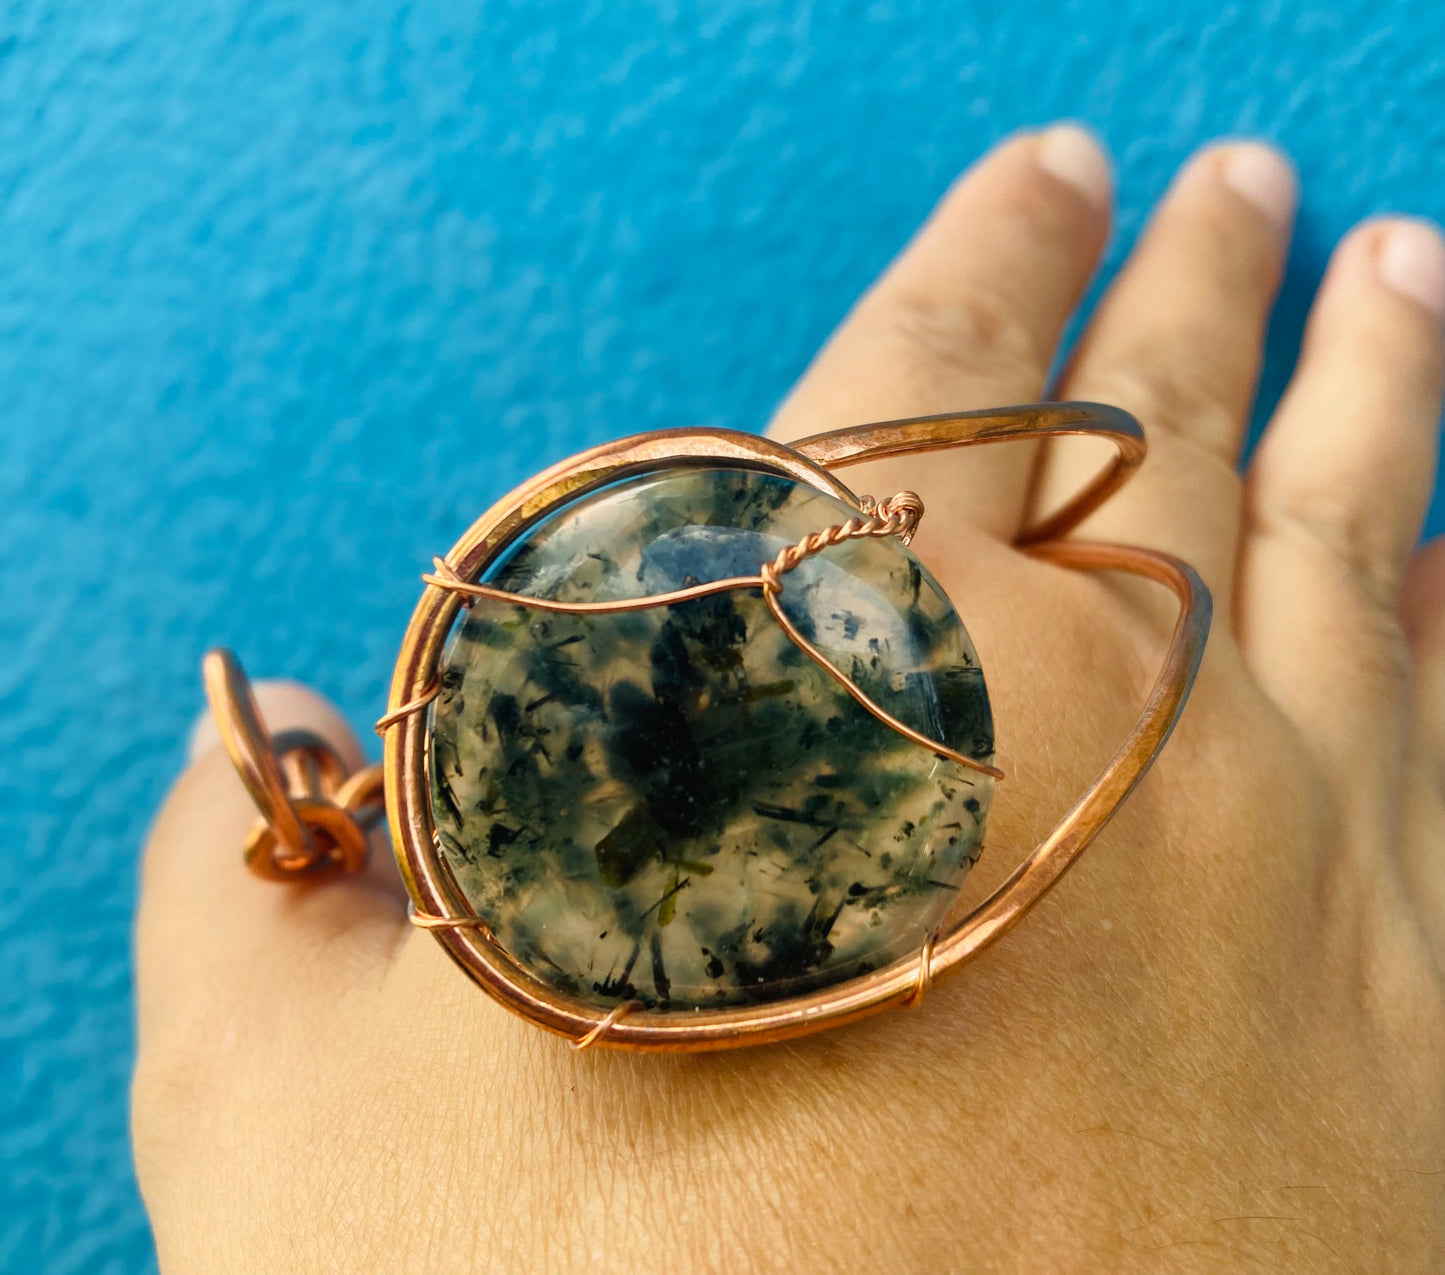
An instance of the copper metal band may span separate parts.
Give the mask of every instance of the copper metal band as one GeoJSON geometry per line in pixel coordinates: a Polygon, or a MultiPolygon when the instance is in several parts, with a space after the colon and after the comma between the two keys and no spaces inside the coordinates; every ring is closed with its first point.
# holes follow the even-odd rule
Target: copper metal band
{"type": "Polygon", "coordinates": [[[936,415],[862,425],[811,436],[790,444],[795,451],[828,470],[891,457],[1001,441],[1062,436],[1092,437],[1111,442],[1117,451],[1112,461],[1069,501],[1020,534],[1015,542],[1021,545],[1056,539],[1071,531],[1125,483],[1142,462],[1148,447],[1140,424],[1129,414],[1114,406],[1084,402],[1059,402],[936,415]]]}

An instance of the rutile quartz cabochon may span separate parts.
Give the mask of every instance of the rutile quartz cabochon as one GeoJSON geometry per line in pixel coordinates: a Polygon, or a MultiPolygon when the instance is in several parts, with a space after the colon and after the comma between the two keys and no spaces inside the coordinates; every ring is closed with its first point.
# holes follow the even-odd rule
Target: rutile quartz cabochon
{"type": "MultiPolygon", "coordinates": [[[[755,587],[619,614],[546,613],[520,603],[478,601],[453,637],[434,711],[430,765],[436,823],[444,856],[470,905],[514,959],[558,993],[606,1011],[629,999],[667,1011],[745,1006],[818,989],[888,965],[916,950],[943,919],[981,849],[992,780],[905,737],[867,712],[786,634],[755,587]]],[[[513,594],[587,605],[641,598],[755,573],[791,544],[855,516],[848,504],[791,479],[742,470],[675,468],[618,483],[563,507],[513,546],[486,581],[513,594]]],[[[981,668],[953,606],[910,550],[890,537],[852,540],[805,559],[781,578],[780,608],[801,634],[876,705],[911,729],[981,763],[993,758],[993,725],[981,668]]]]}

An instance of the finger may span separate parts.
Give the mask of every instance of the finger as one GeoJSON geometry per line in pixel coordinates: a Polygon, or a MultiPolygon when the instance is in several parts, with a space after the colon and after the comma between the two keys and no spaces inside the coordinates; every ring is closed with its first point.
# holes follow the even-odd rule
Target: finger
{"type": "MultiPolygon", "coordinates": [[[[1438,537],[1425,544],[1413,557],[1405,576],[1400,595],[1400,617],[1413,657],[1432,659],[1438,642],[1441,655],[1445,655],[1445,537],[1438,537]]],[[[1440,704],[1440,714],[1445,720],[1445,699],[1440,704]]],[[[1445,734],[1440,741],[1445,756],[1445,734]]]]}
{"type": "Polygon", "coordinates": [[[1411,655],[1411,762],[1406,775],[1407,818],[1401,848],[1401,869],[1407,893],[1417,909],[1437,953],[1445,958],[1445,856],[1441,847],[1441,832],[1445,827],[1445,539],[1436,538],[1416,555],[1406,575],[1401,601],[1401,616],[1411,655]]]}
{"type": "MultiPolygon", "coordinates": [[[[379,976],[405,922],[404,896],[390,853],[373,851],[368,870],[353,877],[327,877],[311,883],[273,883],[254,877],[242,863],[243,842],[258,815],[212,728],[202,721],[193,734],[190,764],[173,788],[154,825],[145,852],[136,946],[139,1023],[143,1039],[181,1024],[211,1019],[249,998],[334,997],[350,981],[379,976]]],[[[339,712],[318,694],[294,683],[256,683],[254,690],[269,731],[307,729],[327,740],[350,770],[364,764],[359,744],[339,712]]]]}
{"type": "Polygon", "coordinates": [[[1237,629],[1244,655],[1263,686],[1306,734],[1346,767],[1369,755],[1389,763],[1394,756],[1406,671],[1399,608],[1401,580],[1416,541],[1434,482],[1441,393],[1445,382],[1441,316],[1445,314],[1445,245],[1435,231],[1417,222],[1392,221],[1368,224],[1349,235],[1335,253],[1311,315],[1297,372],[1257,450],[1247,480],[1246,538],[1242,548],[1237,629]]]}
{"type": "MultiPolygon", "coordinates": [[[[1439,785],[1445,792],[1445,536],[1426,545],[1415,557],[1406,574],[1400,605],[1401,620],[1412,657],[1412,717],[1415,741],[1421,747],[1439,785]]],[[[1445,865],[1445,854],[1439,859],[1445,865]]]]}
{"type": "MultiPolygon", "coordinates": [[[[1078,126],[1064,125],[1007,141],[959,179],[912,242],[846,319],[778,412],[770,431],[781,440],[870,421],[1035,401],[1040,398],[1061,331],[1097,263],[1108,229],[1111,180],[1107,158],[1098,143],[1078,126]]],[[[925,525],[934,535],[956,516],[1011,540],[1019,528],[1033,464],[1033,450],[1020,444],[931,457],[924,482],[917,464],[902,459],[859,468],[857,487],[881,495],[912,487],[932,501],[925,525]]]]}
{"type": "MultiPolygon", "coordinates": [[[[1146,430],[1150,452],[1139,474],[1085,525],[1082,535],[1137,542],[1179,554],[1196,566],[1214,591],[1217,608],[1225,604],[1236,547],[1239,500],[1235,463],[1254,393],[1267,321],[1281,277],[1295,202],[1295,176],[1284,157],[1261,143],[1217,145],[1198,154],[1178,175],[1137,248],[1089,324],[1058,391],[1061,397],[1114,403],[1137,416],[1146,430]]],[[[1038,489],[1040,509],[1051,509],[1098,467],[1098,453],[1078,440],[1062,440],[1048,449],[1038,489]]]]}

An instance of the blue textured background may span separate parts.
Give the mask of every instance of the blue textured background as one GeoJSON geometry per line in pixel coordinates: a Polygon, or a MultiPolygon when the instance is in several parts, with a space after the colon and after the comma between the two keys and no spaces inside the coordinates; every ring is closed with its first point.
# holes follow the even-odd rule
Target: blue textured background
{"type": "Polygon", "coordinates": [[[1174,166],[1196,144],[1222,132],[1280,139],[1300,161],[1307,199],[1266,376],[1266,402],[1278,392],[1328,246],[1355,218],[1384,208],[1445,215],[1445,4],[1361,0],[1141,3],[636,3],[625,0],[396,6],[377,0],[65,3],[0,5],[0,828],[0,1267],[8,1271],[111,1272],[147,1269],[154,1259],[128,1162],[125,1108],[131,1038],[128,949],[138,845],[200,703],[196,664],[206,645],[229,641],[255,672],[313,679],[363,724],[374,719],[421,568],[491,500],[541,464],[613,434],[693,423],[756,428],[830,327],[965,162],[1009,129],[1069,114],[1093,121],[1122,159],[1122,211],[1114,264],[1174,166]]]}

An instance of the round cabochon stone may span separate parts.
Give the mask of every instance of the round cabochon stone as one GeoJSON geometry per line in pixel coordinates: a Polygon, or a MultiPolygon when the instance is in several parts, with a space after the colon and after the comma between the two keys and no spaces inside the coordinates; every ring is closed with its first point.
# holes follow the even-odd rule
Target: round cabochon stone
{"type": "MultiPolygon", "coordinates": [[[[871,715],[785,634],[755,587],[627,613],[565,614],[483,599],[463,614],[446,653],[431,725],[431,780],[440,847],[463,893],[516,963],[561,994],[596,1007],[634,999],[670,1011],[768,1002],[849,979],[909,955],[944,918],[981,846],[993,781],[906,739],[871,715]]],[[[735,576],[754,576],[786,546],[857,514],[846,503],[789,477],[746,469],[678,467],[629,478],[572,501],[526,532],[487,570],[485,583],[530,597],[589,602],[635,598],[735,576]]],[[[981,762],[993,756],[993,726],[984,680],[970,640],[944,592],[905,545],[895,537],[852,539],[808,558],[782,578],[781,606],[800,631],[879,705],[911,728],[981,762]]]]}

